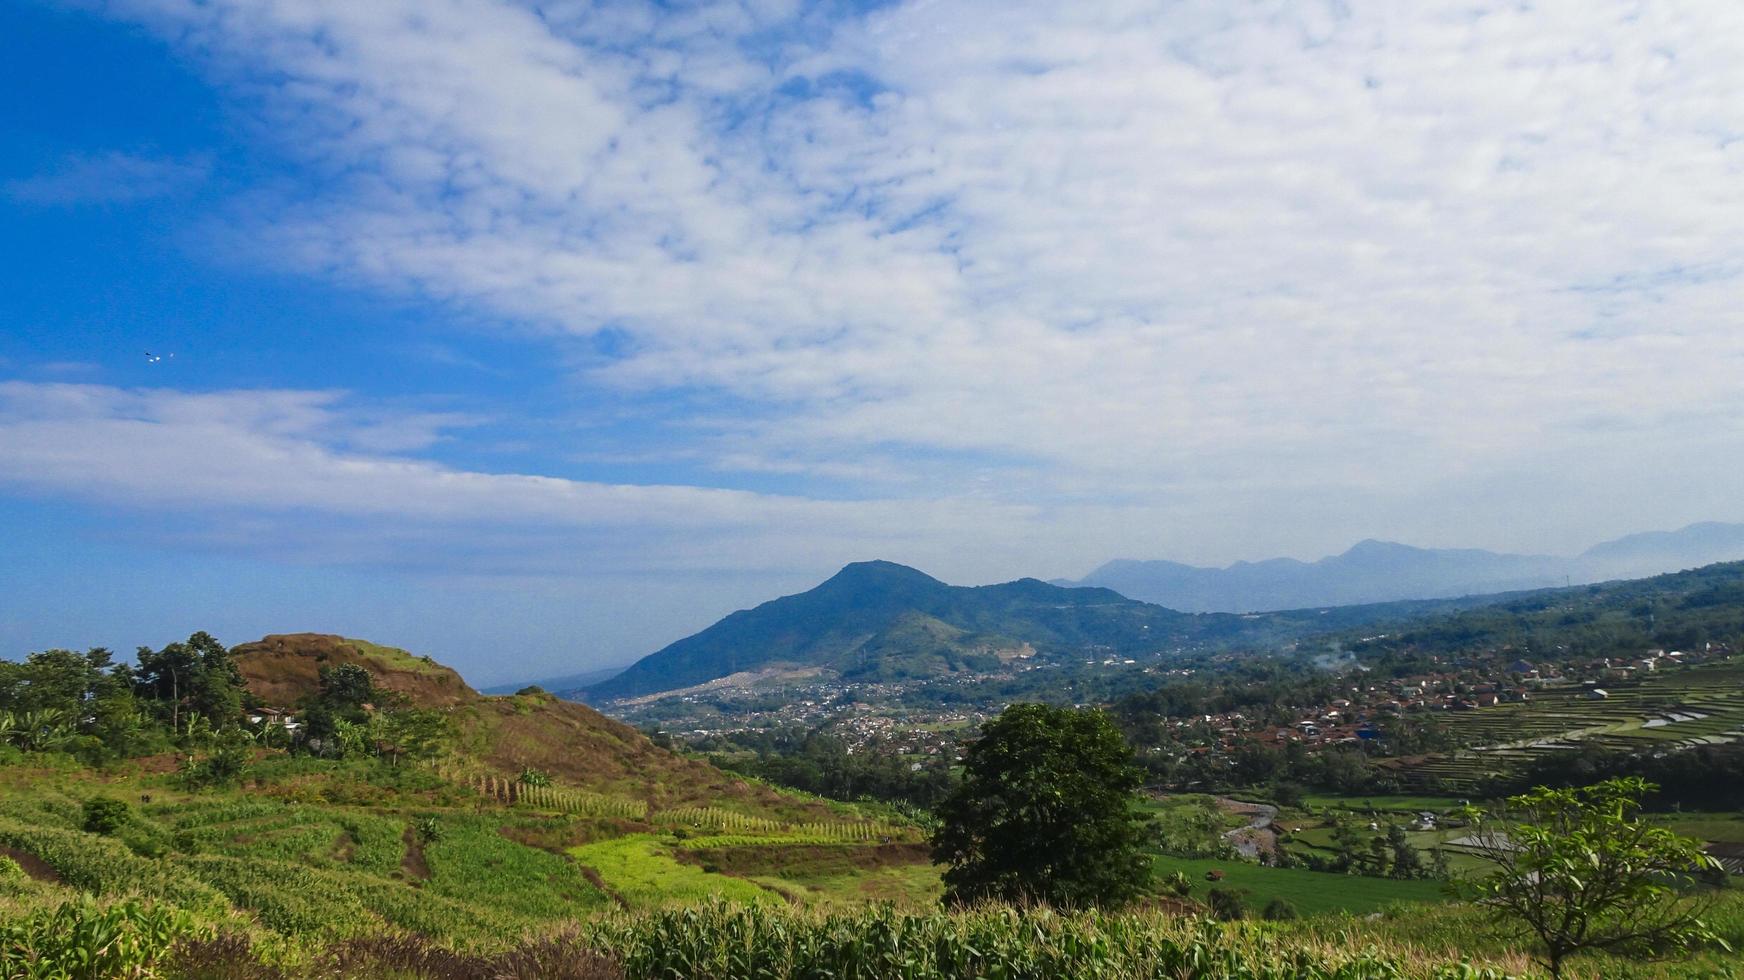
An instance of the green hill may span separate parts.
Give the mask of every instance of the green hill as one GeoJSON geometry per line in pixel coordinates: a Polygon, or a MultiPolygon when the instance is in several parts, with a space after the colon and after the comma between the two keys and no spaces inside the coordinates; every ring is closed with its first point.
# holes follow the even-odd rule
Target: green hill
{"type": "Polygon", "coordinates": [[[1194,617],[1126,598],[1110,590],[1063,588],[1032,579],[981,587],[950,586],[909,567],[882,561],[853,563],[814,589],[734,613],[705,630],[646,657],[615,677],[584,689],[590,699],[607,700],[683,688],[741,672],[780,666],[828,668],[850,678],[873,680],[926,676],[974,667],[1029,646],[1049,650],[1104,649],[1115,652],[1152,651],[1181,636],[1202,634],[1233,626],[1238,617],[1194,617]]]}
{"type": "Polygon", "coordinates": [[[814,589],[731,614],[709,628],[652,653],[610,679],[563,693],[598,703],[688,688],[742,672],[790,669],[831,671],[845,680],[878,681],[933,677],[993,666],[997,659],[1035,651],[1045,659],[1088,656],[1148,657],[1186,650],[1242,646],[1259,649],[1291,643],[1305,637],[1378,622],[1401,623],[1500,601],[1508,596],[1468,597],[1249,614],[1185,613],[1128,598],[1107,588],[1061,587],[1030,578],[982,587],[950,586],[914,569],[886,561],[852,563],[814,589]]]}

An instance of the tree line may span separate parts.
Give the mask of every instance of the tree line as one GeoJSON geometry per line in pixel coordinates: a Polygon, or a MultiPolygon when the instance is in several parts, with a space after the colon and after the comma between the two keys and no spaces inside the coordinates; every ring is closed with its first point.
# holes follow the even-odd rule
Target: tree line
{"type": "Polygon", "coordinates": [[[353,663],[322,666],[317,689],[294,706],[303,718],[295,730],[278,722],[248,720],[264,706],[247,688],[232,652],[204,630],[162,648],[138,647],[131,662],[121,661],[106,647],[77,652],[60,648],[32,653],[20,662],[0,660],[0,753],[62,753],[92,765],[165,752],[181,753],[185,775],[194,783],[224,783],[238,778],[256,749],[280,749],[329,757],[374,756],[391,761],[434,758],[452,735],[444,713],[414,707],[397,694],[377,687],[367,670],[353,663]]]}

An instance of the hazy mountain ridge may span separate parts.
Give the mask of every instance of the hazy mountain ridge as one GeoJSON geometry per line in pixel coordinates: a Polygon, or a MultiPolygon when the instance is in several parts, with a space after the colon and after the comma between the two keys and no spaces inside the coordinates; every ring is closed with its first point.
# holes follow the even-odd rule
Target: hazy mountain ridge
{"type": "Polygon", "coordinates": [[[785,664],[828,667],[846,676],[870,679],[924,676],[987,665],[987,658],[1031,644],[1070,647],[1099,646],[1121,651],[1155,645],[1163,636],[1201,635],[1240,628],[1236,617],[1193,617],[1097,588],[1063,588],[1033,579],[980,587],[950,586],[912,568],[883,561],[852,563],[816,588],[733,613],[707,629],[647,656],[611,680],[586,688],[589,699],[611,699],[687,687],[738,672],[785,664]]]}
{"type": "Polygon", "coordinates": [[[1310,562],[1284,558],[1212,568],[1167,561],[1113,560],[1078,580],[1054,580],[1054,584],[1070,587],[1101,586],[1132,598],[1187,612],[1252,612],[1440,598],[1539,589],[1658,574],[1744,557],[1744,525],[1707,522],[1668,532],[1646,532],[1604,542],[1574,557],[1509,554],[1476,549],[1430,549],[1369,539],[1340,554],[1310,562]]]}
{"type": "Polygon", "coordinates": [[[1275,611],[1259,615],[1187,613],[1128,598],[1106,588],[1057,586],[1034,579],[977,587],[950,586],[907,566],[877,561],[850,564],[816,588],[733,613],[708,628],[649,655],[610,680],[559,694],[599,702],[686,689],[738,673],[798,668],[831,670],[846,680],[874,681],[928,678],[959,671],[992,668],[996,659],[1028,648],[1047,658],[1080,655],[1142,657],[1194,649],[1282,646],[1308,636],[1378,622],[1405,621],[1499,601],[1503,596],[1425,600],[1275,611]]]}

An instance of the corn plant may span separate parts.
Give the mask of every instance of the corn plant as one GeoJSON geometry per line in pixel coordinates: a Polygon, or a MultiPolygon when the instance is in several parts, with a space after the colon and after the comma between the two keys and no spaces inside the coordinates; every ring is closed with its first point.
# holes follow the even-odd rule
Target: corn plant
{"type": "Polygon", "coordinates": [[[153,963],[183,937],[198,934],[193,917],[185,911],[164,906],[145,905],[131,901],[108,905],[83,897],[0,926],[0,976],[12,980],[106,980],[113,977],[145,976],[153,963]]]}

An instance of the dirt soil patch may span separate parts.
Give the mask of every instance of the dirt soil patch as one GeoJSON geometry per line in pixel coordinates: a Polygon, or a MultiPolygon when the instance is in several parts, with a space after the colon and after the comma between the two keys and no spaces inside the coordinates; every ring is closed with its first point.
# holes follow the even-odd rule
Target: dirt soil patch
{"type": "Polygon", "coordinates": [[[11,859],[19,865],[25,873],[34,880],[55,884],[62,884],[63,880],[57,871],[37,856],[0,844],[0,855],[11,859]]]}
{"type": "Polygon", "coordinates": [[[874,845],[854,844],[796,845],[771,844],[676,850],[676,860],[699,866],[707,866],[715,872],[736,876],[753,875],[772,875],[782,877],[807,877],[828,876],[909,865],[931,863],[927,844],[906,842],[874,845]]]}
{"type": "Polygon", "coordinates": [[[402,874],[410,881],[424,881],[430,879],[430,873],[421,844],[413,827],[409,826],[404,831],[403,838],[406,848],[400,867],[402,874]]]}

